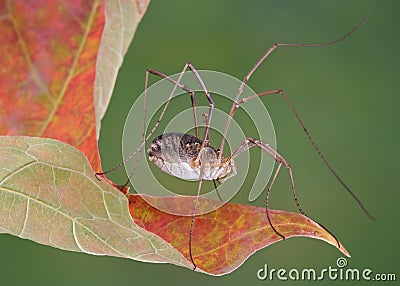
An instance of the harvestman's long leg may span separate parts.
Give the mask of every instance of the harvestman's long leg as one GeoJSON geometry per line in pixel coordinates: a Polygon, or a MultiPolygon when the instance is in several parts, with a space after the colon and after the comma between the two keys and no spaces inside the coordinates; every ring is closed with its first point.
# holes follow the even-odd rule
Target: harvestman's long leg
{"type": "Polygon", "coordinates": [[[362,202],[340,177],[333,168],[323,154],[303,122],[286,93],[282,90],[278,89],[276,90],[272,90],[259,93],[242,99],[235,104],[235,106],[231,111],[231,115],[233,116],[241,104],[242,104],[252,99],[267,95],[281,95],[285,100],[291,110],[295,116],[300,125],[303,130],[319,156],[322,160],[325,165],[331,173],[339,182],[344,188],[353,198],[362,209],[364,212],[370,219],[375,220],[375,219],[369,212],[362,202]]]}
{"type": "MultiPolygon", "coordinates": [[[[178,78],[175,82],[174,86],[167,100],[157,121],[148,135],[144,139],[145,132],[144,127],[145,129],[144,122],[145,122],[146,110],[147,91],[148,85],[148,79],[150,71],[146,70],[145,84],[144,95],[144,114],[143,122],[142,141],[139,147],[131,154],[124,160],[119,164],[112,168],[106,171],[96,173],[96,178],[101,179],[97,176],[108,174],[122,167],[127,162],[131,160],[136,154],[140,154],[140,150],[142,149],[144,145],[150,137],[153,134],[160,123],[162,118],[163,117],[170,102],[175,92],[178,87],[182,89],[183,87],[180,82],[184,74],[187,69],[187,64],[186,64],[180,74],[178,78]]],[[[128,184],[132,175],[136,168],[134,168],[128,177],[127,181],[123,185],[119,186],[121,189],[125,188],[128,184]]],[[[139,156],[135,163],[135,166],[139,159],[139,156]]]]}
{"type": "Polygon", "coordinates": [[[191,261],[194,267],[193,272],[197,267],[194,261],[192,253],[192,245],[193,231],[195,223],[195,219],[197,212],[199,202],[199,198],[201,190],[201,188],[204,176],[205,169],[210,167],[210,161],[214,161],[209,157],[214,155],[215,153],[210,154],[208,148],[206,147],[207,148],[202,148],[199,153],[197,158],[200,162],[200,170],[199,181],[196,198],[195,197],[195,202],[191,219],[191,222],[189,234],[189,253],[191,261]]]}
{"type": "MultiPolygon", "coordinates": [[[[203,180],[204,179],[200,179],[198,186],[197,195],[195,199],[195,203],[192,216],[191,219],[191,223],[189,233],[189,252],[190,258],[194,268],[193,269],[194,272],[197,267],[194,261],[192,253],[192,241],[195,218],[197,211],[200,193],[203,180]]],[[[200,172],[202,173],[201,169],[200,172]]]]}
{"type": "MultiPolygon", "coordinates": [[[[204,173],[204,169],[207,165],[203,163],[208,161],[208,160],[203,158],[204,156],[202,151],[205,150],[204,147],[209,147],[209,129],[212,117],[212,114],[214,106],[214,102],[211,95],[204,83],[200,75],[194,66],[188,61],[187,67],[192,71],[202,88],[204,93],[209,101],[209,110],[208,114],[202,113],[203,121],[206,121],[206,126],[203,141],[200,149],[200,153],[197,159],[201,161],[202,163],[200,166],[200,175],[197,193],[195,200],[195,203],[192,215],[190,228],[189,233],[189,253],[191,261],[194,267],[193,272],[197,267],[194,261],[192,253],[192,242],[193,232],[198,205],[204,173]]],[[[218,195],[218,189],[217,193],[218,195]]]]}
{"type": "Polygon", "coordinates": [[[272,52],[279,47],[283,46],[302,47],[317,47],[333,45],[345,39],[369,21],[369,17],[368,17],[351,30],[348,33],[337,39],[329,42],[321,43],[304,43],[300,44],[294,43],[277,43],[272,45],[259,59],[244,78],[238,90],[230,111],[220,145],[220,159],[222,158],[223,150],[226,136],[234,114],[241,104],[253,98],[263,96],[261,95],[275,94],[279,94],[283,96],[301,126],[318,154],[324,163],[333,175],[354,199],[370,219],[375,220],[375,218],[370,214],[366,208],[358,198],[337,174],[323,155],[312,137],[292,104],[285,93],[281,90],[274,90],[254,95],[239,101],[239,99],[243,91],[244,87],[252,75],[257,69],[272,52]]]}
{"type": "MultiPolygon", "coordinates": [[[[200,75],[194,66],[189,62],[185,66],[183,73],[188,68],[190,69],[196,78],[202,88],[203,91],[209,102],[209,111],[207,115],[203,115],[203,119],[207,120],[203,141],[201,147],[201,151],[205,147],[209,147],[209,129],[212,117],[212,114],[214,106],[214,102],[210,93],[204,83],[200,75]]],[[[200,173],[200,178],[194,207],[191,222],[189,234],[189,252],[191,261],[194,267],[193,272],[197,267],[193,259],[192,252],[192,243],[193,231],[195,220],[201,189],[204,173],[205,164],[201,164],[200,173]]],[[[201,154],[199,154],[199,158],[201,161],[201,154]]],[[[179,84],[180,80],[177,81],[179,84]]]]}
{"type": "Polygon", "coordinates": [[[319,47],[332,45],[337,43],[345,39],[369,21],[369,17],[368,17],[356,26],[349,32],[341,37],[335,40],[323,43],[275,43],[264,53],[250,70],[244,78],[238,90],[232,106],[230,114],[227,120],[226,126],[223,134],[220,146],[221,154],[222,157],[225,140],[229,127],[233,117],[234,109],[237,108],[238,101],[243,91],[244,87],[247,83],[252,75],[257,69],[272,52],[279,47],[287,46],[290,47],[319,47]]]}
{"type": "MultiPolygon", "coordinates": [[[[273,230],[284,240],[285,236],[280,233],[275,227],[270,218],[269,211],[269,196],[273,185],[282,166],[286,167],[289,173],[291,184],[291,186],[295,202],[298,209],[301,214],[308,217],[305,213],[301,207],[298,199],[296,193],[293,173],[290,165],[286,159],[266,142],[256,139],[248,137],[238,146],[229,158],[230,160],[235,158],[243,152],[256,146],[271,156],[278,164],[278,165],[275,171],[267,189],[266,198],[266,213],[268,222],[273,230]]],[[[325,227],[319,223],[317,224],[333,236],[339,248],[340,248],[340,244],[336,236],[325,227]]]]}
{"type": "Polygon", "coordinates": [[[211,93],[209,92],[200,75],[194,66],[189,62],[187,64],[188,68],[192,71],[198,81],[204,92],[206,97],[209,102],[209,111],[207,117],[208,121],[205,128],[204,138],[202,143],[201,148],[205,147],[209,147],[209,130],[212,117],[212,115],[214,107],[214,102],[212,98],[211,93]]]}
{"type": "Polygon", "coordinates": [[[266,213],[268,221],[271,227],[274,231],[276,233],[284,240],[285,238],[275,227],[271,221],[269,213],[269,195],[273,185],[283,163],[283,165],[288,168],[292,184],[292,191],[293,189],[296,204],[299,209],[300,213],[305,215],[303,211],[300,207],[295,191],[294,184],[292,178],[292,173],[291,168],[287,161],[274,149],[269,144],[262,141],[251,138],[246,138],[234,151],[228,159],[228,160],[232,160],[247,150],[251,149],[253,147],[257,146],[259,147],[273,158],[278,164],[278,166],[274,173],[267,190],[266,199],[266,213]]]}
{"type": "Polygon", "coordinates": [[[150,73],[159,77],[167,80],[173,84],[178,86],[178,87],[184,91],[188,92],[190,94],[193,112],[194,117],[195,131],[195,132],[197,139],[199,135],[198,130],[198,123],[196,111],[196,105],[195,92],[191,89],[185,85],[178,83],[173,79],[171,77],[153,69],[148,68],[146,72],[146,77],[148,73],[150,73]]]}
{"type": "MultiPolygon", "coordinates": [[[[148,68],[146,71],[145,85],[144,102],[144,113],[142,125],[142,141],[144,144],[155,130],[156,126],[145,140],[146,125],[145,127],[147,104],[147,94],[149,74],[152,74],[167,80],[182,90],[188,92],[191,98],[194,120],[195,129],[196,137],[198,136],[198,124],[196,111],[196,107],[195,92],[188,87],[176,81],[170,77],[162,73],[152,69],[148,68]]],[[[129,184],[130,179],[133,175],[136,169],[138,163],[140,159],[141,152],[139,150],[137,158],[125,184],[121,187],[124,188],[129,184]]],[[[155,125],[158,126],[162,118],[163,114],[162,114],[155,125]]],[[[168,100],[168,104],[171,99],[170,97],[168,100]]],[[[182,75],[185,71],[185,68],[182,72],[182,75]]]]}
{"type": "MultiPolygon", "coordinates": [[[[217,184],[215,179],[213,179],[214,188],[218,197],[221,202],[223,202],[222,196],[220,195],[217,184]]],[[[208,118],[208,113],[203,112],[202,114],[203,124],[206,125],[207,125],[209,121],[208,118]]],[[[210,139],[208,138],[207,138],[208,140],[210,139]]]]}
{"type": "MultiPolygon", "coordinates": [[[[196,107],[195,92],[188,87],[176,81],[170,77],[162,73],[152,69],[148,68],[146,71],[145,83],[144,104],[144,113],[142,125],[142,142],[144,143],[148,141],[145,138],[146,127],[145,124],[146,119],[147,101],[147,93],[149,74],[155,75],[170,82],[184,91],[188,92],[191,98],[194,119],[195,131],[196,137],[198,137],[198,124],[196,111],[196,107]]],[[[121,187],[124,188],[129,184],[130,179],[133,175],[139,162],[141,153],[139,150],[137,158],[125,184],[121,187]]],[[[162,118],[161,115],[156,124],[159,124],[162,118]]],[[[150,134],[150,136],[154,133],[155,128],[150,134]]],[[[184,70],[181,72],[183,73],[186,71],[184,70]]],[[[169,103],[170,97],[168,100],[168,105],[169,103]]]]}
{"type": "Polygon", "coordinates": [[[211,120],[212,110],[214,106],[214,103],[211,96],[197,71],[190,62],[186,63],[177,80],[175,80],[168,76],[160,72],[156,71],[152,69],[147,69],[146,73],[144,95],[144,113],[143,126],[142,141],[139,147],[130,155],[123,161],[119,164],[112,168],[106,171],[96,173],[96,178],[101,179],[97,176],[108,174],[122,167],[125,163],[129,161],[137,154],[138,154],[135,164],[133,169],[129,175],[127,181],[122,185],[118,187],[122,190],[128,185],[131,178],[135,170],[140,157],[140,152],[144,145],[149,139],[155,131],[161,121],[172,98],[177,88],[179,88],[189,93],[191,97],[193,113],[194,115],[196,138],[199,136],[198,131],[198,125],[196,111],[196,107],[195,94],[193,90],[186,86],[180,83],[183,76],[187,69],[191,70],[202,87],[205,94],[210,103],[210,110],[208,116],[209,121],[206,127],[205,138],[208,138],[209,131],[209,125],[211,120]],[[145,127],[144,125],[146,113],[146,104],[147,96],[148,80],[149,74],[155,75],[165,79],[174,84],[174,87],[167,100],[157,121],[145,139],[145,127]]]}

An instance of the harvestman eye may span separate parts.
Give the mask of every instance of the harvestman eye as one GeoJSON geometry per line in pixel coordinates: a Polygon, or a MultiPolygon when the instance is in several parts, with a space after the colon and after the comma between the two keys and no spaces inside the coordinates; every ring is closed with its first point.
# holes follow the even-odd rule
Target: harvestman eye
{"type": "MultiPolygon", "coordinates": [[[[323,43],[277,43],[272,45],[259,59],[245,76],[236,94],[226,123],[221,142],[218,148],[210,145],[210,128],[214,107],[214,100],[197,70],[190,62],[186,63],[177,80],[153,69],[146,70],[144,97],[147,97],[148,79],[151,74],[166,80],[173,84],[173,89],[166,102],[157,121],[147,136],[143,133],[143,140],[139,147],[121,163],[108,171],[96,173],[96,176],[104,175],[116,170],[137,155],[135,166],[127,180],[123,185],[118,187],[122,190],[127,186],[139,160],[140,151],[150,139],[160,123],[176,90],[180,89],[187,92],[190,96],[193,113],[195,136],[178,132],[165,133],[158,136],[152,140],[147,151],[149,160],[151,161],[164,172],[181,179],[198,181],[197,193],[189,233],[189,241],[188,245],[190,258],[193,265],[193,271],[197,267],[193,257],[192,244],[193,232],[201,188],[204,180],[212,180],[217,190],[216,182],[222,182],[237,174],[236,167],[234,161],[238,155],[256,146],[276,160],[277,166],[268,185],[266,195],[266,215],[269,223],[274,232],[284,240],[285,238],[273,224],[269,214],[269,195],[276,178],[282,167],[288,170],[295,203],[300,213],[307,216],[301,207],[296,194],[293,172],[288,160],[283,156],[268,143],[254,138],[244,138],[241,144],[234,149],[230,156],[224,157],[223,153],[226,139],[232,119],[238,109],[249,100],[269,95],[281,95],[293,113],[317,153],[332,174],[344,188],[355,200],[369,218],[374,219],[358,198],[337,174],[320,150],[285,92],[280,89],[265,91],[243,98],[241,96],[244,88],[252,75],[271,53],[279,47],[319,47],[333,45],[347,38],[362,26],[368,22],[369,16],[349,32],[336,40],[323,43]],[[192,73],[202,88],[202,92],[210,104],[208,113],[203,113],[203,120],[205,127],[204,134],[200,137],[196,112],[196,99],[195,92],[189,87],[181,84],[182,76],[188,70],[192,73]]],[[[338,248],[340,245],[336,238],[338,248]]],[[[326,228],[321,226],[329,232],[326,228]]]]}

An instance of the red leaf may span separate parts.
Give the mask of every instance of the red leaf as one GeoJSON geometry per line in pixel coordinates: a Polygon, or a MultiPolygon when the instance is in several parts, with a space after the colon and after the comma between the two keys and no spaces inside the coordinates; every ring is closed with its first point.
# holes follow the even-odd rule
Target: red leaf
{"type": "Polygon", "coordinates": [[[54,138],[78,147],[89,159],[93,167],[99,169],[100,165],[96,136],[93,97],[96,61],[97,52],[104,24],[104,1],[95,1],[79,0],[62,2],[42,0],[38,1],[0,1],[0,30],[2,31],[0,39],[0,93],[0,133],[8,135],[27,135],[54,138]]]}
{"type": "MultiPolygon", "coordinates": [[[[265,208],[261,208],[237,204],[226,204],[212,212],[196,217],[195,224],[193,231],[192,252],[194,260],[198,268],[210,274],[219,275],[228,273],[239,267],[254,252],[271,244],[283,240],[271,228],[266,217],[265,208]]],[[[184,255],[190,263],[188,246],[189,232],[191,221],[191,216],[178,216],[165,213],[151,206],[138,195],[131,195],[129,197],[129,209],[135,223],[149,231],[155,233],[168,242],[184,255]]],[[[335,246],[343,253],[349,257],[348,252],[340,243],[339,247],[335,238],[327,231],[309,218],[300,214],[278,210],[270,210],[271,220],[279,232],[287,238],[300,236],[320,239],[335,246]]],[[[163,198],[149,198],[157,201],[157,205],[165,203],[170,204],[174,202],[178,206],[192,206],[193,197],[165,197],[163,198]]]]}

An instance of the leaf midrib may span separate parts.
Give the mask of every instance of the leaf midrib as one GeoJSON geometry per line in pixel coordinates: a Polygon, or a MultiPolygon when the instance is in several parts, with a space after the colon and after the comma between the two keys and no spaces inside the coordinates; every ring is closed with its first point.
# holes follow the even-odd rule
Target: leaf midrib
{"type": "MultiPolygon", "coordinates": [[[[97,234],[84,224],[79,221],[77,217],[73,217],[64,212],[63,212],[44,201],[31,196],[29,194],[25,194],[18,191],[0,186],[0,190],[3,191],[14,194],[14,195],[26,198],[27,204],[31,201],[35,202],[65,217],[71,221],[75,224],[78,225],[90,233],[97,239],[116,253],[120,254],[123,257],[130,257],[123,253],[108,243],[103,239],[97,235],[97,234]]],[[[27,166],[31,166],[35,164],[43,164],[58,168],[60,167],[55,166],[41,162],[36,161],[36,162],[28,164],[19,169],[17,172],[13,172],[13,175],[7,177],[7,179],[12,178],[12,176],[24,170],[27,166]]],[[[75,227],[73,227],[73,234],[75,242],[78,247],[81,251],[85,253],[90,252],[82,248],[79,243],[75,231],[75,227]]],[[[114,223],[116,223],[111,219],[108,215],[108,219],[114,223]]],[[[21,238],[22,232],[17,235],[21,238]]],[[[28,216],[28,212],[26,212],[24,216],[28,216]]],[[[69,171],[74,172],[74,170],[66,169],[69,171]]],[[[85,175],[83,174],[75,171],[75,173],[80,173],[78,174],[85,175]]],[[[137,235],[142,236],[136,232],[135,232],[137,235]]],[[[3,184],[6,180],[2,180],[3,184]]],[[[100,188],[100,190],[104,195],[104,193],[100,188]]],[[[129,231],[133,231],[132,229],[128,229],[129,231]]],[[[123,228],[127,229],[126,227],[122,226],[123,228]]],[[[28,205],[27,205],[26,209],[28,209],[28,205]]],[[[25,217],[24,222],[27,218],[25,217]]]]}
{"type": "Polygon", "coordinates": [[[33,72],[35,79],[38,84],[45,92],[48,96],[52,102],[52,107],[41,127],[35,135],[41,137],[54,117],[55,113],[61,105],[67,91],[70,81],[74,77],[77,64],[78,64],[80,56],[88,39],[88,35],[91,30],[97,10],[99,6],[99,0],[95,0],[92,7],[81,41],[75,53],[72,65],[68,72],[67,76],[63,84],[60,92],[58,96],[54,100],[48,87],[43,81],[39,75],[37,70],[34,65],[30,57],[26,42],[24,40],[21,32],[18,28],[18,24],[12,16],[12,11],[11,4],[9,0],[7,0],[6,4],[8,11],[11,16],[11,21],[14,29],[17,35],[18,41],[25,57],[28,66],[33,72]]]}

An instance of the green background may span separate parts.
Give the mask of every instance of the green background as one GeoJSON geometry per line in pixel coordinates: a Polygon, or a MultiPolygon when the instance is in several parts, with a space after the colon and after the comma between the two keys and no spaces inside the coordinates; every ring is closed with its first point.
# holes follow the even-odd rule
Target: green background
{"type": "MultiPolygon", "coordinates": [[[[292,164],[300,200],[307,213],[330,229],[353,255],[348,261],[349,268],[370,268],[376,273],[395,273],[400,280],[398,234],[399,178],[399,120],[398,111],[400,104],[399,83],[400,1],[223,1],[153,1],[138,30],[121,69],[113,97],[103,122],[100,144],[103,164],[107,169],[121,161],[121,136],[125,118],[133,101],[142,92],[146,67],[150,67],[168,74],[177,73],[189,59],[197,68],[221,71],[241,79],[263,52],[274,42],[321,42],[334,39],[348,31],[368,15],[372,17],[369,23],[345,41],[333,46],[321,48],[283,48],[277,51],[260,68],[248,84],[257,91],[280,88],[286,91],[327,157],[338,172],[377,218],[375,222],[369,220],[323,165],[284,102],[280,97],[264,99],[275,125],[279,150],[292,164]]],[[[276,280],[258,281],[256,271],[266,263],[273,268],[313,268],[317,270],[336,265],[336,259],[342,255],[335,248],[317,240],[302,238],[290,239],[257,252],[233,273],[220,277],[212,277],[172,265],[150,264],[110,257],[97,257],[79,253],[69,253],[3,234],[0,238],[1,285],[228,285],[243,283],[258,285],[280,283],[276,280]]],[[[282,171],[272,195],[271,208],[295,210],[288,183],[287,174],[282,171]]],[[[236,198],[236,202],[247,203],[248,190],[244,187],[236,198]]],[[[326,279],[323,285],[340,285],[341,281],[330,281],[326,279]]],[[[112,174],[111,179],[123,180],[123,174],[112,174]]],[[[264,206],[264,198],[260,197],[253,205],[264,206]]],[[[297,281],[290,285],[308,285],[313,283],[297,281]]],[[[359,285],[366,282],[350,282],[359,285]]],[[[395,285],[396,281],[385,284],[395,285]]]]}

